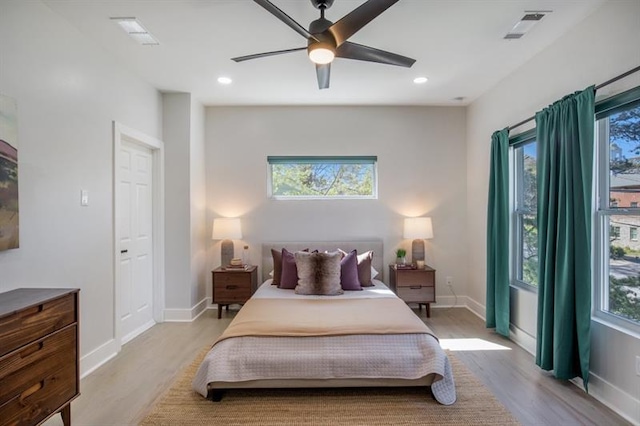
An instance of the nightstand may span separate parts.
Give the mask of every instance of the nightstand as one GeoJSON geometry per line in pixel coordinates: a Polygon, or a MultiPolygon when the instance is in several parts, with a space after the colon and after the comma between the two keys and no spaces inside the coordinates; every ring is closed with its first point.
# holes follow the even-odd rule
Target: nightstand
{"type": "Polygon", "coordinates": [[[422,305],[426,305],[426,315],[430,318],[430,303],[435,303],[435,269],[428,266],[420,269],[405,269],[399,268],[394,263],[389,266],[391,288],[397,295],[407,303],[418,303],[420,308],[422,305]]]}
{"type": "Polygon", "coordinates": [[[246,269],[235,270],[231,269],[217,268],[212,271],[212,303],[218,304],[218,319],[221,318],[222,307],[225,306],[228,312],[229,304],[243,304],[250,298],[257,288],[257,266],[253,265],[246,269]]]}

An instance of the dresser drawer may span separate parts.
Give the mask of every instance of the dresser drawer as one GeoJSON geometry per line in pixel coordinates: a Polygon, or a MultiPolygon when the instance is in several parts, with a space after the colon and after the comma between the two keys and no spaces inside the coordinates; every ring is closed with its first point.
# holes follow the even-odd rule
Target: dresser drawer
{"type": "Polygon", "coordinates": [[[61,365],[76,365],[76,340],[77,326],[73,325],[33,343],[25,346],[6,355],[0,359],[0,406],[57,371],[61,365]]]}
{"type": "Polygon", "coordinates": [[[432,286],[416,286],[410,287],[402,286],[398,286],[397,291],[398,296],[406,302],[422,302],[422,303],[435,301],[435,288],[432,286]]]}
{"type": "Polygon", "coordinates": [[[37,381],[1,406],[0,411],[3,425],[35,425],[70,402],[78,393],[76,378],[76,363],[60,364],[57,370],[37,381]]]}
{"type": "Polygon", "coordinates": [[[76,321],[75,302],[76,293],[74,293],[26,309],[6,317],[0,318],[0,357],[18,348],[25,344],[41,338],[48,334],[60,329],[76,321]]]}

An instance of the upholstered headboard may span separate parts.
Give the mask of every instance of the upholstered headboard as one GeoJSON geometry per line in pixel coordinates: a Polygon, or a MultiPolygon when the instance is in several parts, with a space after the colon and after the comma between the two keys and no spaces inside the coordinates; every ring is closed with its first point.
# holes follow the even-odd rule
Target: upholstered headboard
{"type": "Polygon", "coordinates": [[[332,242],[324,241],[322,242],[270,242],[262,244],[261,265],[262,283],[270,278],[269,274],[273,269],[273,261],[271,249],[275,249],[279,251],[285,248],[291,252],[307,249],[322,251],[334,251],[339,248],[345,251],[357,250],[358,254],[373,250],[372,266],[379,272],[377,279],[382,280],[384,271],[383,252],[383,245],[382,241],[350,241],[332,242]]]}

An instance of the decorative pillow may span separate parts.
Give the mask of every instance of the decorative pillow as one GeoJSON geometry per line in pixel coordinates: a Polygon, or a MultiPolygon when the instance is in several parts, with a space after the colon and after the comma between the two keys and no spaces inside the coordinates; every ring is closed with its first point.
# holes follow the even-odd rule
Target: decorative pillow
{"type": "MultiPolygon", "coordinates": [[[[371,262],[373,255],[373,251],[368,251],[357,256],[358,270],[358,276],[360,283],[362,287],[367,287],[374,286],[372,279],[372,270],[371,262]]],[[[340,249],[337,250],[346,256],[348,254],[344,251],[340,249]]]]}
{"type": "Polygon", "coordinates": [[[373,282],[371,280],[371,263],[373,255],[373,251],[368,251],[368,252],[361,254],[357,256],[358,262],[358,275],[360,282],[363,287],[374,286],[373,282]]]}
{"type": "Polygon", "coordinates": [[[296,294],[313,295],[337,295],[345,293],[340,285],[341,259],[342,255],[338,252],[326,253],[318,253],[296,252],[294,255],[298,273],[298,284],[295,288],[296,294]]]}
{"type": "Polygon", "coordinates": [[[357,253],[358,251],[354,250],[342,258],[340,262],[341,272],[340,280],[342,289],[345,290],[362,290],[362,288],[358,276],[357,253]]]}
{"type": "Polygon", "coordinates": [[[271,249],[272,256],[273,260],[273,266],[272,285],[279,285],[280,283],[282,272],[282,252],[274,249],[271,249]]]}
{"type": "Polygon", "coordinates": [[[283,248],[281,254],[282,264],[281,271],[281,278],[278,285],[279,288],[288,289],[295,289],[298,282],[298,274],[294,254],[283,248]]]}
{"type": "Polygon", "coordinates": [[[376,278],[378,276],[379,272],[372,266],[371,267],[371,276],[372,280],[376,278]]]}
{"type": "MultiPolygon", "coordinates": [[[[272,256],[273,260],[273,271],[269,274],[272,278],[272,285],[278,285],[279,287],[282,279],[283,251],[279,251],[274,249],[271,249],[272,256]]],[[[293,289],[297,283],[297,279],[295,275],[293,278],[288,274],[287,278],[290,279],[295,279],[296,283],[291,287],[282,287],[285,288],[293,289]]],[[[303,250],[304,252],[309,250],[308,248],[303,250]]],[[[293,254],[287,251],[288,254],[293,254]]]]}

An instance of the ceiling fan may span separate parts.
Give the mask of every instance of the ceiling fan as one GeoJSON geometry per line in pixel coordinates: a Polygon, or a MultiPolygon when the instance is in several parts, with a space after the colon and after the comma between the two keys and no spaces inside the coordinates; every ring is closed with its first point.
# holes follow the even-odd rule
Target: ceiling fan
{"type": "Polygon", "coordinates": [[[325,10],[331,7],[335,0],[310,0],[313,6],[321,11],[320,18],[311,22],[308,30],[303,27],[268,0],[253,0],[271,13],[307,40],[307,47],[303,47],[255,54],[232,58],[236,62],[238,62],[304,50],[307,49],[310,60],[316,64],[316,70],[319,89],[329,89],[331,63],[335,57],[380,63],[406,67],[410,67],[415,63],[415,59],[363,45],[347,41],[350,37],[399,0],[369,0],[351,12],[335,23],[325,19],[325,10]]]}

